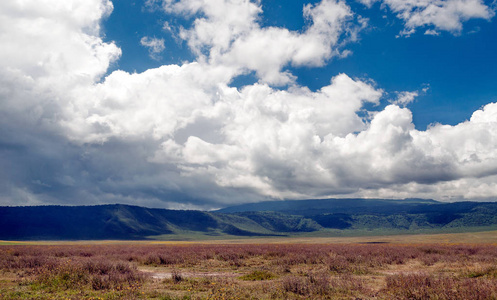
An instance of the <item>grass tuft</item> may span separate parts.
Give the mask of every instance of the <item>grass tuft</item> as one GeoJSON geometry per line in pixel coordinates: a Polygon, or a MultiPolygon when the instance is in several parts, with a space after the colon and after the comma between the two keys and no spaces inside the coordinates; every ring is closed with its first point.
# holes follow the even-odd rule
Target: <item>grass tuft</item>
{"type": "Polygon", "coordinates": [[[273,274],[269,272],[260,270],[257,270],[247,274],[240,277],[239,278],[239,279],[247,281],[255,281],[270,280],[275,278],[277,277],[273,274]]]}

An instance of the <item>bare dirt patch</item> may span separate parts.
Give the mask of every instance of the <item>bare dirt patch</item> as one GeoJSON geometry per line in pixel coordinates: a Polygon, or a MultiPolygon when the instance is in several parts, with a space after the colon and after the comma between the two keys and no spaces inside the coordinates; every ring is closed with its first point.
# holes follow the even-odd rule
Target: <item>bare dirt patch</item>
{"type": "Polygon", "coordinates": [[[141,272],[148,276],[154,279],[171,279],[176,274],[182,276],[180,277],[189,278],[219,277],[226,278],[232,278],[241,276],[244,274],[229,272],[206,272],[184,271],[157,271],[145,269],[140,269],[141,272]]]}

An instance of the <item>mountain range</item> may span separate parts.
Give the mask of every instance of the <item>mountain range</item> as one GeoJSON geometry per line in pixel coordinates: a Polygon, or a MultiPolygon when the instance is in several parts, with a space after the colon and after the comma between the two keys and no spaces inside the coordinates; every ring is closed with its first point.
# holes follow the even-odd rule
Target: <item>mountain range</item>
{"type": "Polygon", "coordinates": [[[463,202],[445,203],[427,199],[405,199],[401,200],[379,199],[321,199],[319,200],[294,200],[259,202],[228,207],[215,211],[173,210],[149,208],[119,204],[92,206],[52,206],[0,207],[0,240],[142,240],[147,239],[174,240],[222,239],[226,238],[276,236],[336,236],[455,232],[497,229],[497,202],[463,202]]]}

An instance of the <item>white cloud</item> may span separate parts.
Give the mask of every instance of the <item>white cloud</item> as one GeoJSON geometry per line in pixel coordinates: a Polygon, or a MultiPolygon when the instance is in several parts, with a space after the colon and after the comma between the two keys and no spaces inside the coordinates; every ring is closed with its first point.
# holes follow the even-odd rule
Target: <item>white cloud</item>
{"type": "Polygon", "coordinates": [[[365,103],[379,104],[383,91],[369,83],[341,74],[332,78],[329,84],[316,91],[293,84],[284,89],[276,89],[269,84],[292,83],[292,74],[285,71],[285,66],[319,66],[340,52],[340,46],[352,36],[357,27],[350,9],[344,2],[325,0],[303,9],[310,24],[299,33],[276,27],[262,27],[258,22],[261,8],[257,2],[228,0],[207,1],[195,0],[161,2],[165,11],[192,15],[194,27],[182,30],[182,36],[198,55],[197,61],[176,65],[169,65],[133,74],[117,70],[100,80],[112,61],[119,57],[120,51],[113,43],[102,42],[98,22],[112,10],[112,4],[106,0],[34,1],[2,2],[0,8],[0,34],[7,42],[0,50],[0,127],[6,132],[0,136],[0,146],[3,150],[0,160],[0,200],[10,204],[64,203],[69,200],[79,204],[123,202],[154,206],[211,207],[233,202],[288,197],[299,198],[350,195],[391,197],[420,195],[437,198],[450,197],[455,199],[497,197],[494,181],[497,174],[497,104],[489,104],[474,113],[470,120],[454,126],[436,124],[424,131],[415,130],[410,109],[400,107],[412,101],[418,92],[400,92],[396,102],[379,111],[365,111],[365,103]],[[261,82],[239,89],[228,86],[234,77],[248,70],[254,70],[261,82]],[[370,113],[371,118],[361,117],[370,113]]]}
{"type": "Polygon", "coordinates": [[[369,8],[371,8],[374,4],[375,3],[381,0],[356,0],[369,8]]]}
{"type": "Polygon", "coordinates": [[[54,78],[58,79],[69,76],[76,80],[87,80],[92,82],[105,73],[110,62],[120,57],[120,51],[114,44],[104,43],[99,36],[101,18],[109,14],[113,7],[110,1],[91,0],[87,1],[70,0],[61,2],[43,0],[41,1],[3,1],[0,5],[0,26],[2,34],[2,46],[0,52],[0,67],[9,72],[23,74],[37,80],[47,80],[46,84],[54,84],[54,78]]]}
{"type": "MultiPolygon", "coordinates": [[[[402,19],[405,23],[405,28],[400,34],[404,36],[408,36],[414,33],[418,27],[432,27],[424,32],[425,34],[438,35],[438,31],[448,31],[457,34],[463,29],[463,22],[472,19],[483,19],[490,20],[495,14],[491,7],[487,6],[482,0],[382,0],[382,2],[389,7],[392,12],[396,13],[398,18],[402,19]]],[[[373,2],[378,2],[381,0],[358,0],[370,8],[373,2]]]]}
{"type": "Polygon", "coordinates": [[[415,98],[419,96],[419,93],[416,91],[411,92],[405,91],[401,92],[398,92],[397,95],[397,99],[394,101],[391,102],[399,106],[405,106],[413,102],[415,98]]]}
{"type": "Polygon", "coordinates": [[[107,71],[109,64],[120,56],[121,50],[113,43],[105,43],[100,36],[100,23],[103,18],[109,15],[113,8],[111,1],[96,0],[82,1],[77,0],[61,1],[1,1],[0,6],[0,35],[2,39],[2,47],[0,47],[0,95],[1,103],[0,110],[4,122],[9,125],[18,124],[16,132],[22,136],[27,135],[29,125],[35,131],[43,129],[60,132],[59,122],[74,117],[69,113],[77,109],[71,103],[72,96],[79,96],[80,92],[85,93],[87,88],[100,79],[107,71]]]}
{"type": "Polygon", "coordinates": [[[365,24],[363,19],[360,24],[352,25],[353,14],[348,6],[342,1],[324,0],[314,5],[307,4],[303,8],[304,17],[312,24],[302,33],[278,27],[261,27],[258,22],[259,15],[262,11],[258,2],[252,2],[248,0],[221,0],[213,1],[191,0],[176,1],[164,0],[163,5],[165,11],[178,14],[184,13],[193,14],[202,13],[202,17],[196,19],[192,28],[183,30],[181,36],[195,53],[212,64],[218,64],[231,67],[234,73],[238,74],[248,71],[255,71],[262,82],[278,85],[284,85],[293,82],[294,78],[291,73],[281,70],[289,64],[296,66],[322,66],[326,61],[335,56],[340,56],[339,42],[341,37],[348,35],[350,39],[355,39],[357,31],[365,24]]]}
{"type": "Polygon", "coordinates": [[[147,36],[141,39],[140,42],[141,45],[147,47],[149,52],[149,56],[153,59],[155,60],[159,60],[161,58],[160,55],[165,49],[164,40],[165,39],[151,38],[147,36]]]}
{"type": "MultiPolygon", "coordinates": [[[[108,91],[110,98],[101,101],[115,103],[114,93],[122,91],[124,86],[135,91],[118,101],[128,101],[113,108],[111,115],[105,111],[97,119],[106,124],[110,131],[107,135],[125,138],[132,136],[151,135],[162,144],[148,160],[153,163],[162,164],[175,163],[184,179],[209,178],[212,185],[224,188],[248,189],[268,197],[307,197],[345,193],[355,193],[366,187],[378,191],[392,190],[391,186],[411,185],[415,183],[420,187],[431,186],[465,178],[484,177],[497,173],[496,158],[492,146],[497,135],[491,122],[496,105],[492,103],[474,114],[470,121],[454,126],[436,125],[423,132],[413,128],[411,111],[392,105],[377,113],[368,125],[358,114],[365,101],[376,103],[382,93],[363,82],[355,81],[344,75],[334,78],[330,85],[315,93],[301,87],[281,92],[260,84],[245,87],[241,92],[225,85],[206,82],[206,78],[193,78],[193,74],[200,74],[200,65],[184,65],[173,72],[166,69],[140,74],[122,74],[110,90],[110,78],[99,87],[108,91]],[[159,92],[166,86],[168,96],[159,92]],[[188,102],[179,102],[189,94],[188,102]],[[135,101],[140,106],[132,106],[135,101]]],[[[459,190],[460,199],[465,195],[463,190],[459,190]]],[[[408,99],[415,95],[404,93],[408,99]]],[[[86,120],[93,122],[95,115],[86,120]]]]}
{"type": "Polygon", "coordinates": [[[439,36],[440,34],[441,33],[437,31],[432,29],[427,29],[429,30],[426,30],[424,34],[426,35],[439,36]]]}

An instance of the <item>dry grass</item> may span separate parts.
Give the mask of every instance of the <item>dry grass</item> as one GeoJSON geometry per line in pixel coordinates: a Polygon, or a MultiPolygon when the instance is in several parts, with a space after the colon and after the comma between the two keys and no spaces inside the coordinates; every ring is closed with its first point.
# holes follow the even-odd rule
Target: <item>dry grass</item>
{"type": "MultiPolygon", "coordinates": [[[[278,237],[272,238],[268,237],[260,238],[230,239],[220,240],[207,240],[200,242],[203,244],[341,244],[364,243],[414,244],[497,244],[497,231],[483,231],[481,232],[451,233],[443,234],[419,234],[399,235],[377,236],[341,237],[278,237]]],[[[82,245],[86,246],[91,245],[127,245],[131,244],[138,245],[186,245],[199,244],[199,242],[193,241],[162,241],[158,240],[146,241],[120,241],[116,240],[94,241],[0,241],[0,245],[82,245]]]]}
{"type": "Polygon", "coordinates": [[[0,299],[497,299],[497,246],[492,244],[318,244],[265,243],[257,244],[152,244],[148,243],[126,244],[109,244],[38,245],[0,245],[0,299]]]}

